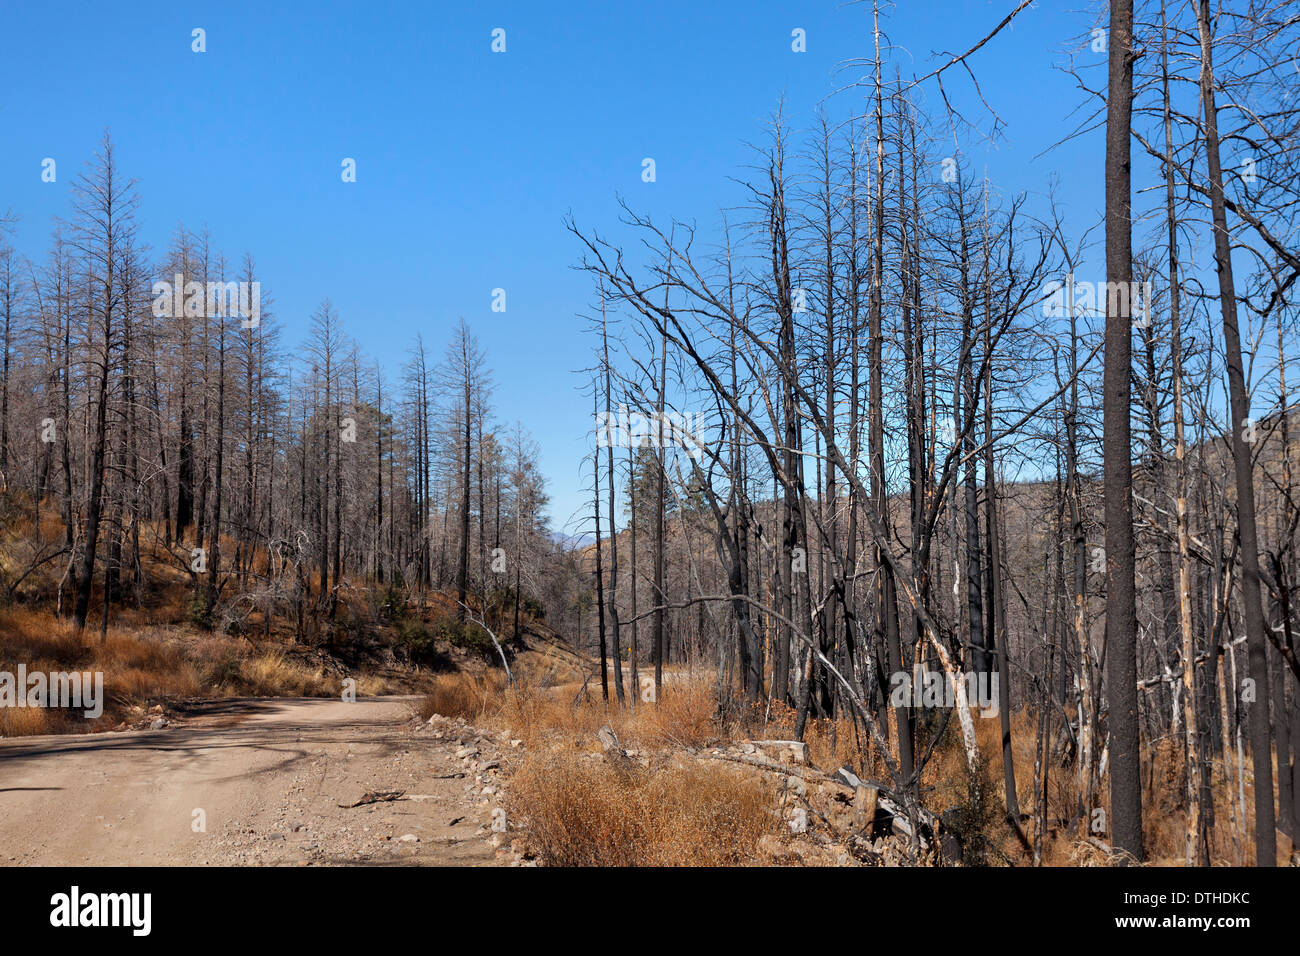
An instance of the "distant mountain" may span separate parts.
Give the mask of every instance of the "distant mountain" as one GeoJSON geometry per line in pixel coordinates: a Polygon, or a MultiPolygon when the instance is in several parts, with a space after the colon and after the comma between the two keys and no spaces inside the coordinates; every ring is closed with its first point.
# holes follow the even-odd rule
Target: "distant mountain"
{"type": "Polygon", "coordinates": [[[550,535],[551,539],[560,547],[567,550],[573,550],[582,547],[585,541],[588,536],[583,535],[571,534],[561,531],[552,531],[550,535]]]}

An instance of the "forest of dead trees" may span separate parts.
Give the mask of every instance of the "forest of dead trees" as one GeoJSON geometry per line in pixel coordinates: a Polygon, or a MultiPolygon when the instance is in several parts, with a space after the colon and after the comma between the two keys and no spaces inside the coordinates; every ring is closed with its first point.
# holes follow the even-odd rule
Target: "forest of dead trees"
{"type": "Polygon", "coordinates": [[[260,282],[252,256],[229,262],[200,234],[180,229],[162,254],[137,241],[136,186],[116,164],[107,134],[43,253],[24,255],[0,239],[0,523],[31,530],[5,559],[0,600],[46,601],[89,639],[152,586],[142,553],[164,553],[190,583],[191,619],[202,628],[275,627],[306,643],[336,634],[358,591],[453,595],[461,625],[493,602],[502,621],[528,600],[599,667],[592,684],[611,707],[640,707],[672,694],[665,667],[715,674],[720,709],[787,707],[801,736],[809,721],[847,721],[877,761],[891,795],[915,819],[926,803],[920,776],[945,731],[962,751],[973,788],[1000,771],[1006,821],[1039,859],[1050,775],[1072,775],[1076,799],[1066,826],[1138,861],[1144,858],[1142,794],[1158,753],[1175,753],[1187,864],[1207,864],[1215,831],[1231,834],[1238,860],[1271,865],[1300,839],[1300,625],[1295,384],[1300,23],[1284,3],[1115,2],[1077,46],[1077,135],[1043,150],[1089,147],[1106,194],[1102,221],[1063,207],[1050,180],[1034,193],[1006,195],[972,157],[999,128],[995,102],[978,118],[955,111],[942,84],[974,83],[981,47],[993,48],[1027,0],[990,32],[919,80],[890,48],[882,9],[866,12],[866,53],[811,125],[777,112],[717,224],[653,221],[625,203],[618,224],[567,224],[592,285],[591,336],[588,544],[563,547],[551,535],[537,449],[522,428],[496,422],[485,355],[463,321],[440,358],[418,340],[396,381],[363,356],[328,299],[315,312],[302,347],[285,349],[270,294],[258,292],[257,313],[220,307],[230,284],[260,282]],[[940,672],[955,698],[936,727],[926,709],[890,697],[894,676],[940,672]],[[967,675],[996,676],[999,753],[980,753],[967,675]],[[1034,732],[1033,762],[1013,760],[1013,720],[1034,732]],[[61,569],[51,594],[30,587],[45,566],[61,569]],[[1032,779],[1033,806],[1019,806],[1017,779],[1032,779]]]}
{"type": "MultiPolygon", "coordinates": [[[[827,107],[849,106],[800,130],[778,111],[738,182],[742,193],[706,232],[691,221],[655,222],[625,203],[615,229],[569,223],[592,281],[596,361],[590,378],[598,436],[588,467],[597,542],[586,556],[595,573],[602,693],[624,705],[652,666],[657,687],[665,660],[717,668],[720,703],[790,707],[801,735],[808,720],[849,720],[878,757],[896,798],[914,814],[924,802],[919,775],[934,752],[928,716],[890,694],[891,675],[941,672],[958,706],[949,710],[973,783],[1001,761],[1005,818],[1038,860],[1049,773],[1073,774],[1077,800],[1066,826],[1125,858],[1144,859],[1142,802],[1159,754],[1177,757],[1176,807],[1185,820],[1185,863],[1208,864],[1213,833],[1231,834],[1231,859],[1271,865],[1300,839],[1300,670],[1295,639],[1299,503],[1294,496],[1296,315],[1300,20],[1284,3],[1115,3],[1069,65],[1080,89],[1077,135],[1050,148],[1075,150],[1088,130],[1105,129],[1095,166],[1106,187],[1103,221],[1067,216],[1051,181],[1036,194],[1004,195],[960,145],[988,137],[939,90],[978,66],[955,54],[921,80],[901,77],[878,9],[867,21],[868,52],[827,107]],[[980,754],[966,689],[996,686],[1001,754],[980,754]],[[1031,766],[1013,761],[1012,715],[1027,715],[1036,738],[1031,766]],[[1019,807],[1016,777],[1033,779],[1034,806],[1019,807]],[[631,659],[633,688],[624,688],[623,660],[631,659]],[[1003,678],[973,685],[968,674],[1003,678]]],[[[994,40],[1024,4],[967,52],[994,40]]]]}
{"type": "Polygon", "coordinates": [[[395,383],[363,355],[328,298],[312,313],[306,342],[289,351],[250,254],[233,263],[212,248],[208,236],[179,228],[161,256],[137,241],[137,185],[119,168],[108,133],[74,188],[69,218],[56,223],[44,258],[23,256],[0,236],[0,315],[4,366],[0,392],[0,487],[4,528],[31,527],[26,541],[6,540],[2,599],[46,602],[77,631],[107,632],[116,608],[147,603],[168,571],[189,577],[188,618],[202,627],[234,632],[286,628],[290,640],[314,643],[346,633],[359,606],[378,607],[397,594],[404,603],[439,589],[456,594],[458,624],[479,613],[490,594],[502,619],[541,587],[535,569],[553,549],[535,444],[521,425],[504,426],[492,417],[492,383],[482,348],[462,319],[441,357],[418,338],[395,383]],[[33,587],[51,567],[60,571],[50,594],[33,587]]]}

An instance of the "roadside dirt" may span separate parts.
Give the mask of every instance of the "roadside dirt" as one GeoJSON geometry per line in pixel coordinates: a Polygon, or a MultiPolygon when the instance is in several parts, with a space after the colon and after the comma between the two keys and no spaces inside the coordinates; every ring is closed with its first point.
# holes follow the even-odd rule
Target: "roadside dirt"
{"type": "Polygon", "coordinates": [[[85,735],[26,737],[0,740],[0,865],[508,865],[513,857],[491,845],[492,800],[472,792],[475,766],[457,755],[459,740],[434,738],[413,715],[414,698],[388,697],[347,702],[325,699],[210,700],[189,705],[166,729],[85,735]],[[370,791],[405,791],[399,800],[344,808],[370,791]]]}

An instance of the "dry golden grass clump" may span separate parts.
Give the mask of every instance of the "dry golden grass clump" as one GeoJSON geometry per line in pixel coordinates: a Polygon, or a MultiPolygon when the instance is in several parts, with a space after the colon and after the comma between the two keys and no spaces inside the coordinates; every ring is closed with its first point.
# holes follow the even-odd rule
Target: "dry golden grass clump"
{"type": "Polygon", "coordinates": [[[500,708],[506,683],[504,674],[494,671],[487,671],[481,674],[458,672],[438,675],[432,679],[432,686],[417,708],[419,715],[426,720],[435,714],[453,718],[462,717],[471,723],[500,708]]]}
{"type": "Polygon", "coordinates": [[[288,658],[283,653],[272,650],[241,659],[236,686],[241,689],[241,695],[262,696],[332,696],[337,693],[341,681],[318,670],[308,668],[288,658]]]}
{"type": "Polygon", "coordinates": [[[62,711],[31,707],[15,708],[0,708],[0,736],[11,737],[41,735],[57,733],[75,732],[78,718],[62,711]]]}
{"type": "Polygon", "coordinates": [[[480,717],[522,739],[530,747],[546,746],[561,738],[577,745],[591,744],[600,728],[608,723],[625,746],[638,749],[681,746],[700,747],[716,743],[727,735],[719,710],[715,686],[710,679],[682,676],[667,683],[658,704],[634,701],[629,688],[629,704],[619,709],[611,686],[609,704],[604,703],[597,683],[552,685],[517,681],[513,688],[506,689],[479,711],[480,717]]]}
{"type": "Polygon", "coordinates": [[[751,774],[715,766],[681,765],[621,768],[573,751],[555,751],[527,756],[510,780],[508,792],[513,814],[525,818],[529,845],[546,864],[562,866],[709,866],[742,865],[760,862],[760,839],[780,832],[780,819],[774,811],[775,792],[770,782],[751,774]]]}
{"type": "Polygon", "coordinates": [[[720,743],[725,735],[713,681],[681,675],[666,683],[658,705],[639,701],[635,709],[605,703],[593,682],[555,685],[548,681],[518,681],[508,688],[501,673],[490,671],[482,674],[459,673],[439,675],[418,710],[425,720],[435,713],[505,730],[525,741],[527,754],[513,771],[507,790],[513,814],[525,821],[528,842],[545,864],[567,866],[721,866],[760,862],[760,838],[781,832],[773,782],[762,774],[712,763],[707,766],[657,757],[647,767],[632,759],[611,763],[594,752],[599,728],[609,724],[623,747],[643,751],[668,751],[720,743]]]}
{"type": "Polygon", "coordinates": [[[690,747],[700,747],[717,742],[727,731],[720,721],[716,686],[710,678],[696,678],[673,683],[665,686],[661,702],[644,707],[639,728],[647,743],[658,744],[674,743],[690,747]]]}

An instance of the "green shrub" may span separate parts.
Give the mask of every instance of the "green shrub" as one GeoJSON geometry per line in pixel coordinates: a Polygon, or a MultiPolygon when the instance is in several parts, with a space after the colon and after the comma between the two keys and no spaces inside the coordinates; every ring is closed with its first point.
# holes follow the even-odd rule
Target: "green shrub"
{"type": "Polygon", "coordinates": [[[438,636],[454,647],[460,648],[480,656],[487,660],[497,659],[496,648],[487,632],[480,626],[471,622],[459,623],[453,618],[449,617],[439,620],[437,627],[438,636]]]}
{"type": "Polygon", "coordinates": [[[438,649],[436,636],[419,617],[405,617],[396,622],[396,649],[411,663],[434,670],[445,670],[451,664],[445,654],[438,649]]]}
{"type": "Polygon", "coordinates": [[[205,631],[211,630],[213,621],[212,607],[208,603],[206,595],[202,589],[197,589],[192,592],[185,609],[185,617],[188,622],[205,631]]]}
{"type": "Polygon", "coordinates": [[[394,583],[390,583],[381,596],[376,611],[379,617],[384,621],[390,624],[400,624],[408,615],[407,597],[404,589],[394,583]]]}

